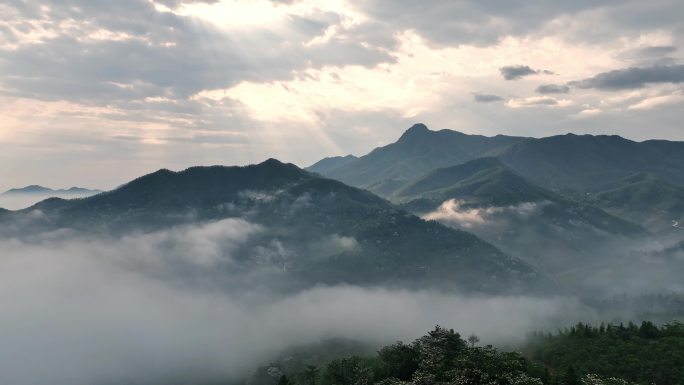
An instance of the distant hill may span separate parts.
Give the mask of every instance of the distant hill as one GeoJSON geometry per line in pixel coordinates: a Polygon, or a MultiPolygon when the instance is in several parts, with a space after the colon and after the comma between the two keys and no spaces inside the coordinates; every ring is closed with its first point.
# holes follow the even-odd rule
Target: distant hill
{"type": "Polygon", "coordinates": [[[650,173],[637,173],[621,180],[622,186],[590,196],[589,200],[595,204],[616,215],[635,222],[655,231],[661,231],[670,228],[672,221],[684,221],[684,188],[671,184],[650,173]]]}
{"type": "Polygon", "coordinates": [[[37,185],[32,185],[21,188],[14,188],[0,194],[0,207],[2,207],[13,210],[23,209],[45,199],[52,197],[67,199],[81,198],[94,195],[100,193],[100,190],[94,190],[78,187],[72,187],[68,189],[53,189],[37,185]]]}
{"type": "Polygon", "coordinates": [[[33,211],[40,210],[42,215],[33,219],[31,231],[68,227],[84,232],[105,235],[155,231],[188,224],[203,223],[229,218],[240,218],[263,227],[264,231],[251,238],[234,251],[233,259],[240,262],[224,266],[229,284],[249,279],[258,271],[270,277],[267,281],[286,289],[321,284],[399,285],[403,287],[438,287],[468,291],[494,292],[527,291],[553,286],[528,264],[503,253],[490,244],[469,233],[452,229],[436,222],[428,222],[398,209],[388,202],[370,193],[271,159],[260,164],[244,167],[195,167],[179,172],[160,170],[132,181],[115,190],[79,200],[50,199],[0,219],[0,233],[12,218],[30,218],[33,211]]]}
{"type": "Polygon", "coordinates": [[[45,187],[38,185],[32,185],[21,188],[13,188],[2,193],[4,195],[32,194],[41,195],[49,195],[54,194],[55,196],[62,195],[67,195],[71,194],[76,195],[83,195],[88,194],[93,195],[102,192],[101,190],[97,190],[89,189],[78,187],[72,187],[68,189],[53,189],[45,187]]]}
{"type": "Polygon", "coordinates": [[[430,199],[441,203],[449,199],[467,200],[469,204],[483,205],[504,206],[517,204],[525,202],[538,202],[546,200],[559,200],[560,196],[533,184],[515,173],[496,158],[486,157],[473,160],[459,165],[436,169],[420,177],[394,192],[390,198],[402,201],[409,201],[415,199],[430,199]]]}
{"type": "Polygon", "coordinates": [[[349,155],[345,156],[329,157],[321,160],[310,166],[305,168],[308,171],[318,173],[323,175],[331,172],[336,169],[344,166],[359,158],[353,155],[349,155]]]}
{"type": "Polygon", "coordinates": [[[684,142],[655,141],[635,142],[618,136],[568,135],[564,135],[523,141],[512,146],[499,156],[502,161],[524,176],[541,185],[554,191],[597,192],[620,186],[622,179],[639,172],[648,172],[670,183],[684,186],[684,142]]]}
{"type": "Polygon", "coordinates": [[[423,174],[436,168],[458,164],[472,159],[490,155],[496,155],[511,145],[522,141],[527,138],[504,136],[487,137],[478,135],[469,135],[449,130],[431,131],[423,124],[416,124],[407,130],[395,143],[382,147],[377,148],[368,154],[350,162],[343,166],[323,173],[328,177],[339,180],[351,185],[365,188],[382,196],[390,195],[396,189],[423,174]]]}

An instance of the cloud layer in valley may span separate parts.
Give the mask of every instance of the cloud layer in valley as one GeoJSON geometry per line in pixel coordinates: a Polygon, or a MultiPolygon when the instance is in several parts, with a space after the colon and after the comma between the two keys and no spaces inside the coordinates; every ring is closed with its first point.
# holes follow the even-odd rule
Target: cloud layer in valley
{"type": "MultiPolygon", "coordinates": [[[[566,312],[591,317],[591,313],[575,301],[567,298],[471,297],[444,293],[341,286],[313,288],[289,295],[276,295],[260,290],[258,280],[240,290],[228,290],[207,273],[222,263],[230,263],[232,249],[263,229],[245,221],[229,219],[222,221],[112,239],[87,237],[65,230],[18,239],[4,238],[0,240],[3,256],[0,260],[0,305],[3,309],[0,325],[0,382],[21,385],[44,383],[59,385],[82,385],[100,383],[227,379],[245,375],[256,365],[262,364],[284,347],[340,336],[378,343],[414,339],[439,323],[465,333],[475,332],[486,342],[507,343],[521,340],[529,330],[567,323],[566,312]]],[[[353,241],[341,237],[329,240],[327,247],[354,248],[353,241]]]]}

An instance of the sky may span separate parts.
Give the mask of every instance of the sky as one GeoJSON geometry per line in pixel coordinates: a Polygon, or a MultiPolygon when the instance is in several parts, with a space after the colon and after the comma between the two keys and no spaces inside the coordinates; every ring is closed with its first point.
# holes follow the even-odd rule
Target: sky
{"type": "Polygon", "coordinates": [[[106,190],[161,167],[177,170],[196,165],[239,165],[259,162],[270,157],[306,166],[325,156],[366,153],[375,147],[395,141],[406,128],[419,121],[434,129],[448,129],[487,135],[505,134],[537,137],[568,133],[614,134],[637,140],[656,138],[684,141],[684,4],[679,0],[540,1],[376,0],[248,0],[75,0],[41,1],[3,0],[0,9],[0,191],[36,183],[59,189],[75,185],[106,190]]]}

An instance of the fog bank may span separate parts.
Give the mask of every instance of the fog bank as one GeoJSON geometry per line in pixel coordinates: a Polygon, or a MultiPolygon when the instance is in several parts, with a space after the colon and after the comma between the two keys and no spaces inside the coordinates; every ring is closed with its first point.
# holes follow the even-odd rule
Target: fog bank
{"type": "Polygon", "coordinates": [[[574,300],[565,298],[491,297],[467,297],[451,293],[343,286],[314,288],[289,295],[276,295],[260,290],[261,283],[256,281],[240,290],[224,288],[201,280],[204,271],[208,277],[219,259],[229,259],[231,248],[260,231],[259,227],[241,220],[225,220],[219,222],[115,239],[87,238],[65,231],[18,239],[0,239],[0,276],[0,383],[18,385],[40,384],[67,385],[167,382],[238,378],[285,347],[337,336],[381,343],[415,339],[437,324],[456,329],[463,334],[477,333],[484,342],[501,343],[515,342],[533,329],[568,323],[565,314],[592,316],[574,300]]]}

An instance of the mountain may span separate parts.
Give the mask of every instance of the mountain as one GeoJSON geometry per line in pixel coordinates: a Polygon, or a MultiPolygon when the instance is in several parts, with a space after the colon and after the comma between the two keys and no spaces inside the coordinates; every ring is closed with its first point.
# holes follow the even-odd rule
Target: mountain
{"type": "Polygon", "coordinates": [[[423,174],[434,169],[456,165],[476,158],[495,156],[518,173],[535,183],[553,191],[579,195],[589,192],[594,193],[619,187],[622,179],[639,172],[648,172],[671,184],[684,187],[684,142],[657,140],[636,142],[618,136],[569,134],[540,138],[529,138],[498,135],[493,137],[465,134],[450,130],[431,131],[424,124],[416,124],[410,128],[394,143],[375,149],[368,154],[338,167],[320,170],[322,174],[354,186],[365,188],[382,196],[388,196],[423,174]]]}
{"type": "Polygon", "coordinates": [[[449,130],[431,131],[423,124],[416,124],[407,130],[396,142],[386,146],[377,148],[368,154],[323,174],[328,177],[339,180],[350,185],[365,188],[382,196],[387,196],[400,187],[421,175],[436,168],[459,164],[472,159],[490,155],[496,155],[513,144],[523,141],[527,138],[498,135],[494,137],[488,137],[477,135],[469,135],[449,130]]]}
{"type": "Polygon", "coordinates": [[[55,190],[45,187],[37,185],[32,185],[21,188],[14,188],[0,194],[0,207],[4,207],[8,209],[16,210],[25,208],[47,198],[54,197],[69,199],[91,196],[101,192],[100,190],[93,190],[77,187],[72,187],[68,189],[61,189],[55,190]]]}
{"type": "Polygon", "coordinates": [[[496,158],[489,157],[475,159],[459,165],[436,169],[420,177],[394,192],[389,198],[400,201],[409,201],[415,199],[429,199],[440,203],[450,199],[466,200],[471,204],[482,205],[505,206],[528,202],[537,202],[547,200],[559,200],[559,196],[549,191],[535,185],[515,173],[496,158]]]}
{"type": "Polygon", "coordinates": [[[72,187],[68,189],[57,189],[57,190],[45,187],[38,185],[31,185],[21,188],[13,188],[2,193],[2,195],[34,194],[41,195],[67,195],[71,194],[78,195],[83,195],[87,194],[91,195],[96,194],[102,192],[101,190],[94,190],[78,187],[72,187]]]}
{"type": "Polygon", "coordinates": [[[31,185],[21,188],[13,188],[2,193],[7,195],[14,194],[46,194],[54,191],[52,189],[37,185],[31,185]]]}
{"type": "Polygon", "coordinates": [[[641,224],[645,227],[655,231],[669,230],[672,226],[672,221],[684,221],[684,189],[666,182],[651,173],[638,173],[622,179],[622,186],[590,196],[589,201],[609,212],[626,219],[641,224]]]}
{"type": "Polygon", "coordinates": [[[11,231],[15,224],[30,221],[32,227],[23,227],[23,232],[34,234],[42,230],[71,228],[86,234],[120,237],[138,233],[151,233],[198,224],[219,223],[227,218],[239,218],[261,229],[242,243],[231,247],[231,262],[213,269],[211,275],[223,272],[229,285],[256,281],[255,275],[269,278],[258,282],[267,282],[283,290],[308,287],[317,284],[399,285],[403,287],[435,287],[483,292],[524,291],[552,286],[528,264],[503,253],[490,244],[467,232],[451,229],[439,223],[426,221],[398,209],[389,202],[370,193],[272,159],[260,164],[243,167],[195,167],[179,172],[163,170],[141,177],[114,190],[79,200],[48,199],[30,208],[0,218],[0,231],[11,231]]]}
{"type": "Polygon", "coordinates": [[[348,155],[346,156],[328,157],[321,160],[310,166],[305,168],[305,170],[321,174],[326,174],[336,169],[346,165],[355,160],[359,158],[353,155],[348,155]]]}
{"type": "MultiPolygon", "coordinates": [[[[420,185],[444,178],[459,169],[444,170],[421,181],[416,179],[432,171],[461,164],[475,158],[496,157],[513,172],[527,181],[523,182],[510,173],[499,171],[498,178],[508,178],[509,182],[496,184],[499,193],[505,193],[505,199],[515,199],[515,190],[520,189],[527,194],[532,193],[530,184],[546,189],[545,193],[552,192],[597,205],[624,219],[641,223],[650,229],[661,231],[664,225],[680,218],[679,208],[682,203],[680,195],[672,189],[684,188],[684,142],[657,140],[636,142],[618,136],[569,134],[540,138],[528,138],[503,136],[487,137],[466,134],[449,130],[431,131],[425,125],[416,124],[404,133],[397,142],[377,148],[368,154],[339,167],[322,173],[327,176],[370,191],[396,201],[406,202],[419,195],[440,194],[445,191],[426,192],[420,185]],[[651,187],[633,186],[626,179],[645,172],[669,186],[656,186],[650,181],[651,187]],[[658,203],[643,192],[633,191],[637,189],[668,190],[658,203]],[[636,194],[644,202],[624,202],[630,194],[636,194]],[[611,194],[624,194],[623,199],[611,194]],[[623,188],[630,190],[612,191],[623,188]],[[649,207],[653,208],[648,215],[649,207]]],[[[454,188],[462,191],[449,191],[448,195],[456,197],[465,190],[463,184],[468,184],[470,188],[487,188],[476,181],[460,180],[458,186],[448,183],[439,189],[454,188]]],[[[480,199],[489,199],[496,204],[505,204],[498,198],[479,190],[480,199]]],[[[412,206],[417,209],[430,207],[429,203],[413,199],[412,206]]]]}
{"type": "Polygon", "coordinates": [[[459,165],[433,170],[396,191],[389,197],[407,210],[428,219],[434,219],[452,227],[466,229],[493,244],[506,252],[524,259],[561,282],[572,286],[573,282],[563,280],[563,274],[567,271],[613,260],[603,249],[605,245],[646,237],[648,233],[639,226],[612,215],[589,203],[569,199],[536,185],[513,171],[496,158],[479,158],[459,165]]]}
{"type": "Polygon", "coordinates": [[[569,191],[577,193],[596,192],[619,187],[623,178],[641,172],[648,172],[672,184],[684,186],[684,142],[675,142],[655,140],[636,142],[617,136],[567,134],[537,139],[529,139],[515,144],[498,156],[503,162],[522,175],[543,186],[555,191],[569,191]]]}

